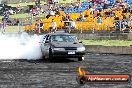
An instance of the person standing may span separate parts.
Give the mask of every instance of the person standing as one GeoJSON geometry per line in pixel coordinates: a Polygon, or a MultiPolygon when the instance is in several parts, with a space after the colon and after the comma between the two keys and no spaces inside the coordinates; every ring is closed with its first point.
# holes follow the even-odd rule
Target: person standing
{"type": "Polygon", "coordinates": [[[57,25],[55,21],[54,20],[53,18],[52,20],[52,32],[55,32],[57,29],[57,25]]]}
{"type": "Polygon", "coordinates": [[[53,5],[56,6],[56,3],[59,1],[55,0],[51,0],[53,1],[53,5]]]}

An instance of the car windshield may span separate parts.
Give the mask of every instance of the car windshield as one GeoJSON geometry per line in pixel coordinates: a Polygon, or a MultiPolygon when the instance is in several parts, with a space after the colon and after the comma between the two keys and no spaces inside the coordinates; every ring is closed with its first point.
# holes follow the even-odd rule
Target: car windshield
{"type": "Polygon", "coordinates": [[[52,35],[51,38],[51,42],[77,42],[77,40],[76,36],[70,35],[52,35]]]}

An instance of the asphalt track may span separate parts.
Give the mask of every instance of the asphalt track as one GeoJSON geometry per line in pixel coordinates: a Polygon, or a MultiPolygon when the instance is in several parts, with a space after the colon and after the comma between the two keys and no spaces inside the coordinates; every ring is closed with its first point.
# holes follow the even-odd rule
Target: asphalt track
{"type": "Polygon", "coordinates": [[[81,62],[79,62],[75,60],[67,60],[69,59],[61,60],[60,59],[53,61],[55,62],[51,62],[44,60],[20,60],[1,60],[0,63],[0,88],[132,88],[132,82],[128,83],[116,84],[86,84],[82,86],[78,84],[76,80],[77,74],[77,67],[79,66],[83,66],[88,68],[88,72],[91,73],[97,73],[102,74],[109,73],[107,74],[114,73],[126,73],[132,75],[132,56],[130,55],[122,55],[102,54],[89,54],[87,53],[86,57],[85,55],[85,60],[81,62]]]}

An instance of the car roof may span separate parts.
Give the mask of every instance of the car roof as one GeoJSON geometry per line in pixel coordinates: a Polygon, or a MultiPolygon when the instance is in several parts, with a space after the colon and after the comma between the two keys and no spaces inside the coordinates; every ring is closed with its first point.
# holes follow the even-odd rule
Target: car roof
{"type": "Polygon", "coordinates": [[[66,33],[62,33],[56,32],[58,33],[48,33],[48,35],[74,35],[72,34],[66,33]]]}

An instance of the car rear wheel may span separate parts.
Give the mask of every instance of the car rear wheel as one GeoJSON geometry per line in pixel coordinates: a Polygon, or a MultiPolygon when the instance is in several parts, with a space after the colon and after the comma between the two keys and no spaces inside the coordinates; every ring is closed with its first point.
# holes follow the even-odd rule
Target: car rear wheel
{"type": "Polygon", "coordinates": [[[80,61],[84,60],[84,57],[78,57],[78,61],[80,61]]]}
{"type": "MultiPolygon", "coordinates": [[[[42,59],[45,60],[46,59],[43,53],[42,54],[42,59]]],[[[41,52],[42,52],[42,51],[41,50],[41,52]]]]}
{"type": "Polygon", "coordinates": [[[45,62],[46,61],[48,60],[49,59],[44,56],[42,56],[42,58],[45,62]]]}
{"type": "Polygon", "coordinates": [[[45,59],[45,56],[42,56],[42,59],[45,59]]]}
{"type": "Polygon", "coordinates": [[[49,60],[52,61],[53,61],[53,57],[52,50],[53,49],[49,48],[49,60]]]}

